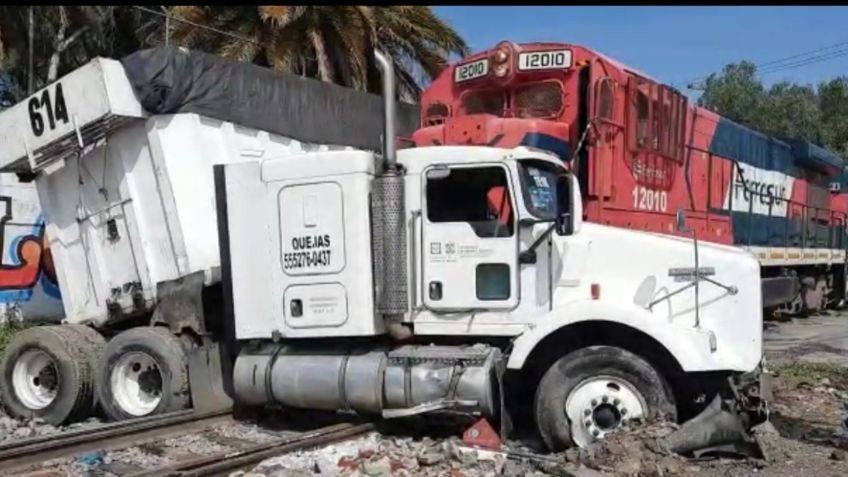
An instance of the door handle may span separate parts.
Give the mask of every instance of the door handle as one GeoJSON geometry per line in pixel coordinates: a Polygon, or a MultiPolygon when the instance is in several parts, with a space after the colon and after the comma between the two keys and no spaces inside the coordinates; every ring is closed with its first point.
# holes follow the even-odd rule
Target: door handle
{"type": "Polygon", "coordinates": [[[442,299],[442,283],[438,281],[431,281],[429,284],[429,299],[436,301],[442,299]]]}

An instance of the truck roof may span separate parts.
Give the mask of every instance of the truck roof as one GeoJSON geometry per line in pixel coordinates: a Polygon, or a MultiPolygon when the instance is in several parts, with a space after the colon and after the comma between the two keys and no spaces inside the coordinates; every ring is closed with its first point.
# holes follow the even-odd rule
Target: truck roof
{"type": "MultiPolygon", "coordinates": [[[[118,61],[98,58],[75,70],[0,114],[0,172],[25,172],[37,169],[76,151],[80,139],[87,145],[99,140],[128,120],[142,119],[150,115],[192,113],[308,142],[380,150],[383,117],[381,100],[379,96],[258,66],[229,61],[211,54],[174,48],[156,48],[136,52],[118,61]]],[[[397,106],[397,134],[408,137],[417,128],[419,119],[418,106],[399,102],[397,106]]]]}

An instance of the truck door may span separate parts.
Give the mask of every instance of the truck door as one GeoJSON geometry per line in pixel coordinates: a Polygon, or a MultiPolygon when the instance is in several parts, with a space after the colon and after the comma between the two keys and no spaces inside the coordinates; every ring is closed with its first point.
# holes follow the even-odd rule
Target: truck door
{"type": "Polygon", "coordinates": [[[422,272],[421,291],[426,308],[436,310],[509,309],[516,307],[519,301],[518,284],[518,246],[513,188],[506,167],[498,164],[475,165],[471,166],[435,167],[427,169],[423,175],[423,191],[422,272]]]}

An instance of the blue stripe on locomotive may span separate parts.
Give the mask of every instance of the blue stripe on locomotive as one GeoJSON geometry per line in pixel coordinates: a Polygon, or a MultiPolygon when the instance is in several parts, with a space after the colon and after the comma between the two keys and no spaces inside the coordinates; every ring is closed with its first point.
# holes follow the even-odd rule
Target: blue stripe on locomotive
{"type": "Polygon", "coordinates": [[[569,142],[548,134],[533,132],[529,132],[524,135],[520,143],[520,145],[538,148],[549,151],[559,156],[561,160],[566,162],[571,160],[569,142]]]}
{"type": "Polygon", "coordinates": [[[797,139],[787,142],[752,130],[724,118],[720,118],[711,141],[709,149],[712,154],[732,159],[764,170],[780,172],[798,178],[802,177],[802,169],[812,169],[827,175],[838,175],[843,169],[843,160],[837,155],[806,140],[797,139]]]}
{"type": "Polygon", "coordinates": [[[731,216],[734,244],[739,245],[766,247],[811,248],[823,248],[844,249],[848,245],[844,226],[826,226],[807,220],[806,240],[803,239],[804,231],[804,221],[800,219],[794,219],[733,211],[731,216]]]}
{"type": "MultiPolygon", "coordinates": [[[[710,153],[769,171],[775,171],[804,180],[810,180],[803,173],[803,169],[813,169],[828,175],[835,175],[843,171],[844,166],[841,158],[827,150],[804,140],[783,141],[752,130],[724,118],[720,118],[709,147],[710,153]]],[[[747,213],[742,211],[731,211],[731,218],[734,242],[738,245],[784,247],[844,248],[848,245],[844,226],[824,226],[808,221],[805,240],[804,237],[804,220],[747,213]]],[[[820,185],[827,187],[832,178],[822,180],[820,185]]]]}

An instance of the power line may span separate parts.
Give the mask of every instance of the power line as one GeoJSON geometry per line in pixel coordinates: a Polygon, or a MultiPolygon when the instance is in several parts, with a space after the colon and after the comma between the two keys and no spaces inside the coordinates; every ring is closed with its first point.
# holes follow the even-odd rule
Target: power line
{"type": "Polygon", "coordinates": [[[848,55],[848,47],[840,50],[832,51],[828,53],[799,60],[795,62],[784,65],[782,65],[772,68],[768,68],[763,71],[758,71],[757,75],[763,75],[785,70],[792,69],[836,58],[843,56],[848,55]]]}
{"type": "Polygon", "coordinates": [[[848,41],[842,42],[801,53],[796,54],[791,56],[779,59],[756,65],[758,69],[764,67],[778,64],[793,59],[805,56],[822,51],[834,48],[840,46],[848,45],[848,41]]]}
{"type": "Polygon", "coordinates": [[[252,43],[259,46],[263,46],[262,43],[252,39],[241,36],[237,34],[205,25],[200,24],[158,11],[139,6],[133,6],[135,9],[182,23],[190,25],[194,27],[206,30],[230,37],[242,41],[252,43]]]}
{"type": "MultiPolygon", "coordinates": [[[[803,66],[844,56],[848,53],[848,48],[839,49],[834,51],[827,51],[835,48],[848,45],[848,41],[844,41],[838,43],[818,48],[786,57],[755,65],[758,76],[796,68],[803,66]],[[819,55],[811,56],[810,55],[826,51],[828,52],[819,55]]],[[[686,83],[689,89],[699,89],[703,87],[702,83],[709,75],[694,78],[686,83]]]]}

